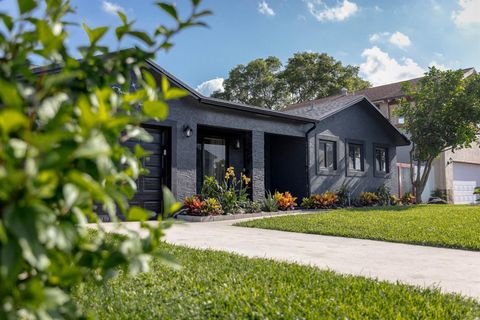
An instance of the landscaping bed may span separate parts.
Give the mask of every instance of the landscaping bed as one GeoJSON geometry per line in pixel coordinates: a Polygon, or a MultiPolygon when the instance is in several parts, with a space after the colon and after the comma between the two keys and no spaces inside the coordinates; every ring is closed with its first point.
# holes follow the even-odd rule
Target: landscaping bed
{"type": "Polygon", "coordinates": [[[317,210],[302,210],[277,211],[275,212],[261,212],[237,214],[219,215],[212,215],[202,216],[185,214],[181,214],[174,216],[178,219],[183,220],[189,222],[207,222],[222,221],[243,219],[250,218],[266,217],[286,215],[296,214],[308,211],[313,212],[317,210]]]}
{"type": "Polygon", "coordinates": [[[343,209],[317,214],[310,214],[260,219],[252,221],[240,222],[236,226],[262,228],[295,232],[338,236],[425,245],[473,250],[480,251],[480,208],[476,206],[442,205],[419,205],[415,206],[387,207],[358,208],[354,209],[343,209]]]}
{"type": "Polygon", "coordinates": [[[183,268],[178,271],[164,265],[157,259],[153,260],[152,272],[135,276],[121,275],[102,285],[87,281],[73,293],[77,300],[93,316],[103,319],[249,319],[277,318],[298,319],[473,319],[480,317],[480,305],[475,300],[452,294],[443,294],[437,289],[422,289],[413,286],[372,280],[356,276],[345,276],[311,267],[263,259],[252,259],[233,254],[207,250],[199,250],[165,244],[166,251],[174,255],[183,268]]]}

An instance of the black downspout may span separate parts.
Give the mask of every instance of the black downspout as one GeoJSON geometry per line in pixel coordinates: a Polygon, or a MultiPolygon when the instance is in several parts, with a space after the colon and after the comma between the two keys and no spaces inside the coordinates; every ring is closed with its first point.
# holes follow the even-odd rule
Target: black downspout
{"type": "MultiPolygon", "coordinates": [[[[305,167],[307,180],[306,187],[307,191],[306,194],[308,198],[310,195],[310,185],[309,166],[310,162],[309,155],[309,134],[314,130],[315,130],[317,123],[315,122],[311,128],[307,131],[305,135],[306,141],[306,163],[305,167]]],[[[315,146],[315,141],[314,143],[314,148],[315,146]]]]}

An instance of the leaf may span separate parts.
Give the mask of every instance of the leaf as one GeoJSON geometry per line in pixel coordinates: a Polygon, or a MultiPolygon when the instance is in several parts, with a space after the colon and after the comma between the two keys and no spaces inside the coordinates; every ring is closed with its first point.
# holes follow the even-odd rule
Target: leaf
{"type": "Polygon", "coordinates": [[[166,3],[161,2],[157,2],[159,3],[156,3],[161,9],[172,17],[177,21],[179,20],[177,11],[174,5],[166,3]]]}
{"type": "Polygon", "coordinates": [[[153,118],[157,120],[163,120],[167,118],[168,114],[168,105],[165,103],[161,101],[145,101],[143,104],[143,110],[146,115],[153,118]]]}
{"type": "MultiPolygon", "coordinates": [[[[4,244],[7,243],[8,240],[6,231],[2,221],[0,219],[0,243],[4,244]]],[[[0,260],[1,262],[1,258],[0,260]]]]}
{"type": "Polygon", "coordinates": [[[165,92],[169,91],[170,86],[167,77],[162,75],[161,84],[161,89],[163,93],[167,93],[165,92]]]}
{"type": "Polygon", "coordinates": [[[79,146],[79,147],[74,153],[74,158],[89,158],[94,159],[102,155],[111,155],[111,150],[110,146],[103,135],[99,133],[92,136],[79,146]]]}
{"type": "Polygon", "coordinates": [[[6,109],[0,112],[0,130],[6,137],[11,132],[20,128],[28,126],[28,118],[23,114],[15,110],[10,109],[6,109]]]}
{"type": "Polygon", "coordinates": [[[64,291],[57,287],[53,287],[55,288],[45,288],[44,293],[45,301],[45,305],[49,308],[55,308],[56,306],[60,306],[65,304],[69,300],[69,296],[64,291]]]}
{"type": "Polygon", "coordinates": [[[177,202],[172,192],[165,186],[162,187],[163,197],[163,204],[164,208],[163,215],[164,217],[168,217],[172,215],[179,210],[182,206],[181,202],[177,202]]]}
{"type": "Polygon", "coordinates": [[[4,281],[10,281],[12,282],[16,280],[21,266],[21,259],[22,255],[20,247],[16,241],[10,241],[0,247],[0,261],[2,262],[0,266],[0,275],[4,281]]]}
{"type": "Polygon", "coordinates": [[[127,18],[124,12],[120,10],[119,10],[116,12],[117,14],[120,18],[123,24],[126,25],[127,23],[127,18]]]}
{"type": "Polygon", "coordinates": [[[20,14],[24,14],[30,12],[37,7],[38,3],[34,0],[17,0],[20,14]]]}
{"type": "Polygon", "coordinates": [[[75,203],[77,200],[79,196],[79,192],[78,188],[74,185],[70,183],[68,183],[63,186],[63,195],[65,200],[64,209],[68,211],[75,203]]]}
{"type": "Polygon", "coordinates": [[[147,220],[155,215],[155,213],[151,211],[146,210],[143,208],[136,206],[131,206],[126,216],[127,221],[143,221],[147,220]]]}
{"type": "Polygon", "coordinates": [[[170,89],[164,94],[166,100],[170,100],[177,99],[187,96],[189,93],[185,90],[178,88],[174,87],[170,89]]]}
{"type": "Polygon", "coordinates": [[[147,33],[139,31],[126,31],[125,34],[127,34],[142,41],[146,44],[150,46],[153,46],[155,43],[152,39],[147,33]]]}
{"type": "Polygon", "coordinates": [[[2,102],[2,104],[8,107],[16,108],[20,108],[22,104],[22,99],[15,85],[1,79],[0,80],[0,98],[2,102]]]}
{"type": "Polygon", "coordinates": [[[144,70],[142,73],[143,77],[145,81],[151,88],[155,88],[157,87],[157,83],[155,79],[151,73],[147,70],[144,70]]]}
{"type": "Polygon", "coordinates": [[[94,29],[90,29],[87,24],[83,23],[82,25],[88,36],[91,44],[93,44],[100,40],[108,30],[108,27],[99,27],[94,29]]]}
{"type": "Polygon", "coordinates": [[[7,29],[10,31],[13,29],[13,21],[12,17],[6,14],[2,13],[0,13],[0,20],[1,18],[3,22],[7,29]]]}

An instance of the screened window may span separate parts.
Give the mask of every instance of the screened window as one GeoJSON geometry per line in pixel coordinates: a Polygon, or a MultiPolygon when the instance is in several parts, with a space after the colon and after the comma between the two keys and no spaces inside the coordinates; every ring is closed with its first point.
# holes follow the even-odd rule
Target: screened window
{"type": "Polygon", "coordinates": [[[323,169],[336,170],[337,165],[336,162],[337,154],[337,149],[336,142],[332,141],[322,140],[318,140],[318,168],[323,169]]]}
{"type": "Polygon", "coordinates": [[[388,149],[383,147],[375,147],[375,166],[376,171],[384,173],[388,173],[389,170],[388,165],[388,149]]]}
{"type": "Polygon", "coordinates": [[[354,144],[350,143],[348,146],[349,165],[349,169],[353,171],[363,171],[364,169],[364,164],[363,160],[364,158],[364,154],[363,145],[359,144],[354,144]]]}

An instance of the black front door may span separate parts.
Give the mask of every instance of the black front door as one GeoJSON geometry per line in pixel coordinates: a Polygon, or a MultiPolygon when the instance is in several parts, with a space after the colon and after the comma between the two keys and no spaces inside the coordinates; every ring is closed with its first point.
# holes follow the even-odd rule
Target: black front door
{"type": "MultiPolygon", "coordinates": [[[[144,127],[154,139],[150,142],[140,142],[140,145],[151,154],[142,159],[142,166],[149,172],[139,177],[137,181],[137,192],[131,200],[129,204],[141,207],[159,214],[162,212],[162,186],[170,187],[169,175],[170,177],[170,136],[168,128],[144,125],[144,127]]],[[[139,142],[128,142],[128,146],[132,147],[139,142]]]]}

